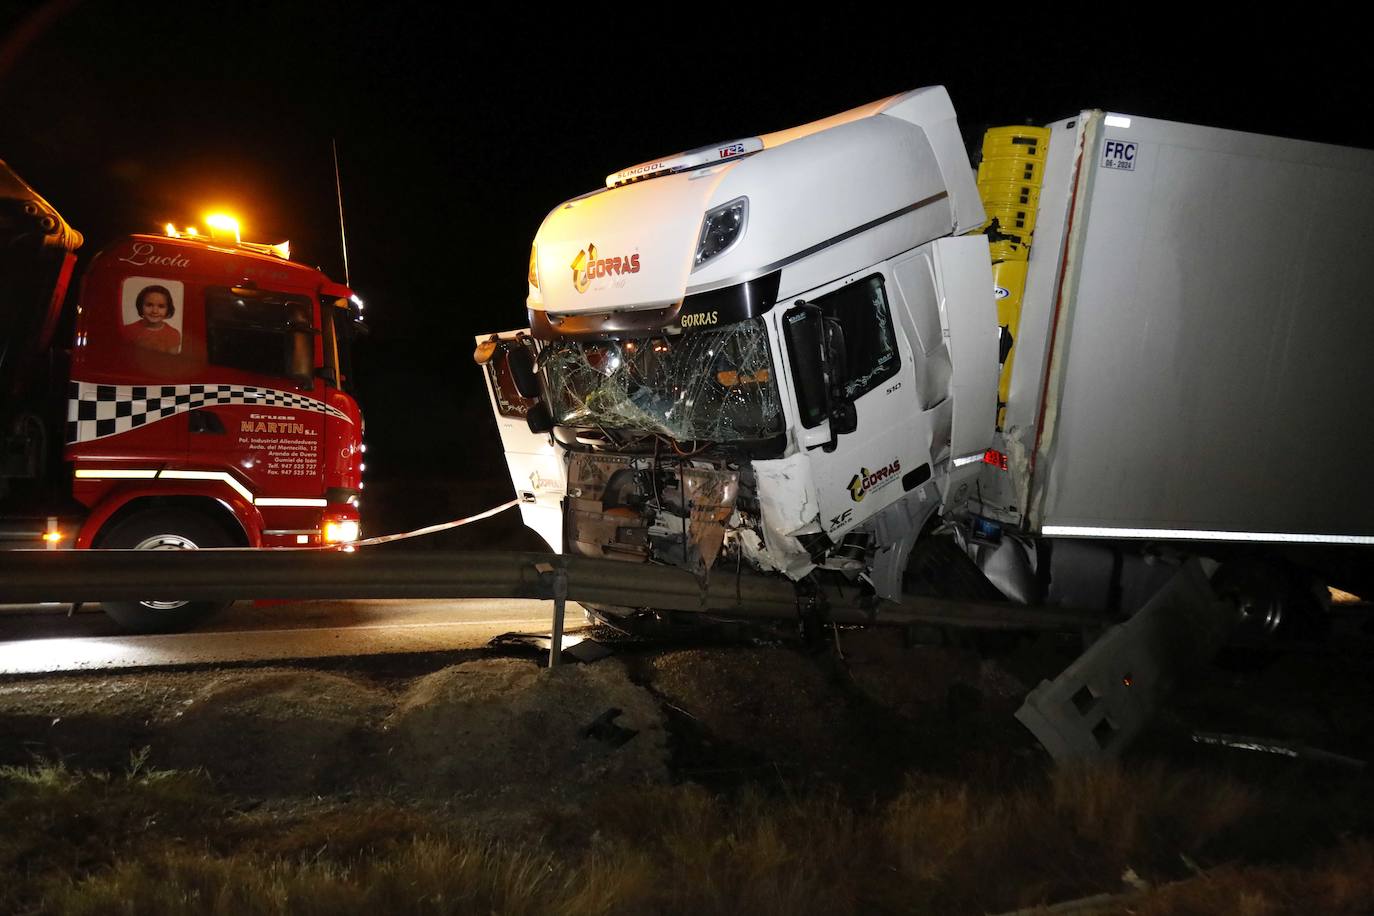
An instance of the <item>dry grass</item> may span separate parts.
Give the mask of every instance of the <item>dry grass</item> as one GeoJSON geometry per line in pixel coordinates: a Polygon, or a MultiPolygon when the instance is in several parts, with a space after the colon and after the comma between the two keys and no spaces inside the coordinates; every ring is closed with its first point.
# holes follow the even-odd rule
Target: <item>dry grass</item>
{"type": "MultiPolygon", "coordinates": [[[[0,911],[10,912],[181,914],[555,913],[572,915],[656,913],[986,913],[1123,890],[1121,874],[1129,866],[1156,889],[1103,905],[1099,912],[1264,914],[1289,912],[1362,913],[1374,910],[1374,854],[1367,814],[1346,803],[1339,787],[1280,793],[1233,779],[1148,767],[1063,770],[1021,785],[981,788],[944,780],[912,779],[895,800],[859,810],[837,795],[769,797],[754,791],[723,797],[692,786],[624,791],[574,812],[548,813],[542,834],[498,843],[440,809],[407,807],[378,800],[234,811],[197,774],[153,773],[137,767],[119,777],[80,774],[57,768],[0,771],[0,911]]],[[[1352,798],[1368,787],[1351,783],[1352,798]]]]}
{"type": "Polygon", "coordinates": [[[1106,904],[1093,912],[1105,914],[1131,914],[1135,916],[1275,916],[1300,913],[1366,914],[1374,910],[1374,846],[1366,841],[1347,841],[1306,868],[1280,867],[1267,868],[1224,866],[1189,880],[1176,882],[1141,894],[1127,895],[1117,902],[1106,904]]]}

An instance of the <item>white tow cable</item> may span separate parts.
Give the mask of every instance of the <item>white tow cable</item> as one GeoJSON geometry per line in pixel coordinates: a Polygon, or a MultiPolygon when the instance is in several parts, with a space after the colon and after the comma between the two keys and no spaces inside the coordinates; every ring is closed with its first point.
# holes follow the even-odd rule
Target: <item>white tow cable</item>
{"type": "Polygon", "coordinates": [[[363,539],[346,545],[336,545],[349,547],[372,546],[417,537],[455,528],[488,518],[520,504],[520,500],[514,499],[504,504],[465,518],[433,525],[408,532],[363,539]]]}

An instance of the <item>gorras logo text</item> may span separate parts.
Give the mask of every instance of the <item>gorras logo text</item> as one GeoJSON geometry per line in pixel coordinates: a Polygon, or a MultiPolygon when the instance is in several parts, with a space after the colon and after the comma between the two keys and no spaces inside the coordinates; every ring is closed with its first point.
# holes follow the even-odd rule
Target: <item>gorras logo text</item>
{"type": "Polygon", "coordinates": [[[580,251],[571,264],[574,288],[580,293],[586,293],[593,279],[616,275],[634,274],[640,272],[640,257],[638,253],[607,258],[599,258],[595,244],[589,244],[586,249],[580,251]]]}
{"type": "Polygon", "coordinates": [[[862,501],[866,493],[889,483],[900,473],[900,459],[895,459],[890,464],[875,471],[864,468],[852,478],[847,487],[853,500],[857,502],[862,501]]]}

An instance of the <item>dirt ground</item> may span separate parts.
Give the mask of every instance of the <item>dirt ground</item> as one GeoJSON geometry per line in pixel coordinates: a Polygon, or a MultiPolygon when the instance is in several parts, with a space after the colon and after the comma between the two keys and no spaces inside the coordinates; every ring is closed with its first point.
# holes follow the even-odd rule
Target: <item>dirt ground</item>
{"type": "MultiPolygon", "coordinates": [[[[1077,650],[1072,640],[1040,638],[989,656],[973,649],[907,645],[892,631],[847,630],[823,646],[721,644],[680,647],[627,644],[603,661],[544,669],[534,658],[495,654],[434,670],[280,667],[17,678],[0,683],[0,765],[53,761],[116,769],[145,748],[149,765],[175,769],[203,768],[228,791],[258,796],[394,793],[417,797],[465,798],[511,807],[548,799],[573,799],[607,783],[655,785],[689,780],[708,785],[834,785],[873,797],[888,794],[913,770],[946,775],[1046,766],[1048,758],[1012,716],[1027,690],[1058,671],[1077,650]]],[[[1201,748],[1188,740],[1195,729],[1247,734],[1294,742],[1359,759],[1374,759],[1374,685],[1367,654],[1312,652],[1290,655],[1259,670],[1217,666],[1198,682],[1185,685],[1139,747],[1158,753],[1231,761],[1247,755],[1227,748],[1201,748]]]]}
{"type": "Polygon", "coordinates": [[[843,630],[810,647],[799,640],[674,644],[616,641],[610,658],[551,669],[511,650],[424,656],[278,666],[15,678],[0,681],[0,795],[15,832],[0,841],[0,871],[14,880],[0,899],[34,912],[108,912],[137,900],[146,912],[186,912],[186,894],[251,894],[253,912],[315,912],[437,912],[429,902],[510,875],[512,883],[456,911],[605,913],[690,912],[750,912],[996,912],[1109,891],[1107,904],[1083,912],[1299,912],[1302,899],[1321,899],[1330,912],[1374,912],[1367,864],[1374,861],[1374,775],[1364,763],[1374,758],[1374,640],[1366,634],[1276,658],[1228,657],[1180,689],[1119,770],[1058,768],[1012,716],[1028,689],[1059,671],[1080,649],[1075,638],[1047,637],[989,648],[911,645],[893,631],[843,630]],[[1300,756],[1196,743],[1197,731],[1237,734],[1301,749],[1300,756]],[[1139,885],[1138,872],[1154,890],[1145,905],[1119,896],[1139,885]],[[599,888],[605,898],[568,897],[559,884],[599,888]]]}
{"type": "Polygon", "coordinates": [[[987,731],[1011,737],[1028,754],[1030,738],[1015,731],[1010,715],[1025,688],[1002,668],[967,651],[902,646],[892,634],[855,632],[842,635],[843,663],[830,650],[732,645],[647,649],[637,646],[595,664],[543,669],[534,658],[494,655],[413,675],[299,667],[248,668],[14,679],[0,684],[0,765],[59,760],[82,766],[116,768],[146,747],[149,765],[177,769],[203,768],[231,791],[256,795],[296,795],[363,791],[507,801],[576,794],[605,783],[663,784],[682,779],[730,783],[748,782],[762,773],[791,782],[850,782],[870,790],[930,756],[930,740],[987,731]]]}

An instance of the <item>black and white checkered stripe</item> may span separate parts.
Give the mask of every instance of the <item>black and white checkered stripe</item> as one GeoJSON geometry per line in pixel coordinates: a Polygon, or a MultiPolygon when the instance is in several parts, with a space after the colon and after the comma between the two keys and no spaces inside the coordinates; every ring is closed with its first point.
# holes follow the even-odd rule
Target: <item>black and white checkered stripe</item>
{"type": "Polygon", "coordinates": [[[101,385],[73,380],[69,384],[67,444],[85,442],[118,434],[202,407],[218,405],[252,405],[310,411],[349,421],[344,413],[322,402],[296,393],[261,387],[224,384],[201,384],[150,386],[101,385]]]}

